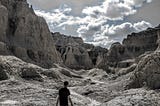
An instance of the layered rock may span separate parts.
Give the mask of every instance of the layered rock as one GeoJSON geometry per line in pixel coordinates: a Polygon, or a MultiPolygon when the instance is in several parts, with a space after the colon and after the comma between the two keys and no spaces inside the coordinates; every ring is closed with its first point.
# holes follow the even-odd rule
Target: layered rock
{"type": "Polygon", "coordinates": [[[108,50],[103,48],[99,46],[91,48],[88,52],[93,64],[97,66],[98,63],[99,65],[99,61],[100,63],[103,58],[103,55],[108,52],[108,50]]]}
{"type": "Polygon", "coordinates": [[[154,52],[156,53],[152,53],[143,57],[139,62],[135,70],[134,77],[132,77],[133,82],[131,83],[131,87],[137,87],[135,88],[146,86],[152,89],[159,89],[160,87],[160,81],[159,83],[160,77],[160,52],[154,52]]]}
{"type": "Polygon", "coordinates": [[[0,54],[9,54],[14,55],[28,62],[31,62],[47,68],[52,67],[53,63],[59,63],[61,62],[61,58],[54,45],[54,41],[52,40],[50,32],[46,23],[44,19],[41,17],[36,16],[31,6],[29,9],[29,6],[26,1],[27,0],[0,0],[1,3],[0,8],[0,14],[2,14],[0,17],[0,47],[2,47],[1,51],[0,49],[0,54]]]}
{"type": "Polygon", "coordinates": [[[78,69],[89,69],[95,67],[96,65],[100,60],[103,54],[107,52],[107,49],[102,48],[100,47],[96,47],[90,44],[87,44],[83,42],[82,38],[78,37],[74,37],[68,36],[58,33],[52,33],[53,39],[54,39],[56,43],[56,47],[57,49],[61,54],[61,56],[64,62],[64,64],[71,68],[78,69]]]}
{"type": "MultiPolygon", "coordinates": [[[[108,70],[109,73],[109,68],[107,67],[112,67],[117,68],[115,67],[119,66],[119,62],[123,61],[124,60],[129,59],[133,56],[131,55],[130,55],[128,51],[124,46],[125,45],[123,45],[118,42],[117,42],[113,44],[112,43],[111,47],[107,53],[105,54],[104,55],[102,59],[97,65],[98,68],[102,68],[103,69],[108,70]]],[[[128,67],[131,65],[133,64],[129,64],[128,67]]]]}
{"type": "Polygon", "coordinates": [[[132,33],[132,34],[127,36],[127,38],[123,40],[123,45],[127,48],[130,53],[131,54],[135,57],[136,57],[148,51],[155,51],[157,49],[158,45],[157,43],[158,37],[157,31],[159,30],[159,27],[155,27],[157,28],[148,28],[147,30],[137,33],[132,33]]]}
{"type": "Polygon", "coordinates": [[[56,41],[56,45],[57,49],[61,54],[61,56],[64,62],[64,64],[71,68],[78,69],[84,68],[85,69],[92,68],[93,66],[92,62],[87,51],[88,50],[84,50],[86,49],[80,46],[83,42],[84,41],[80,38],[76,37],[68,37],[64,35],[62,35],[58,33],[53,33],[55,34],[51,34],[53,35],[53,39],[56,41]]]}
{"type": "MultiPolygon", "coordinates": [[[[159,35],[160,26],[153,28],[148,28],[147,30],[137,33],[133,33],[123,40],[122,44],[118,43],[116,43],[112,44],[111,48],[109,49],[108,53],[105,54],[103,59],[102,60],[98,65],[98,67],[105,69],[109,66],[112,67],[119,67],[121,63],[127,59],[134,59],[141,55],[142,54],[146,53],[144,52],[148,52],[155,51],[157,49],[159,42],[159,38],[158,33],[159,35]]],[[[132,65],[133,64],[127,63],[125,64],[129,64],[125,66],[128,67],[132,65]]],[[[124,66],[123,68],[125,68],[124,66]]]]}

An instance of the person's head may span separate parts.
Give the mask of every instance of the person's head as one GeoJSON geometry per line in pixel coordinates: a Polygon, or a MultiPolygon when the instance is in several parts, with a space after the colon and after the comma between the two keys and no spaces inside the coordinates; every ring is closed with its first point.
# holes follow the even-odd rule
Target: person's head
{"type": "Polygon", "coordinates": [[[70,82],[66,81],[64,83],[64,87],[67,87],[69,83],[70,82]]]}

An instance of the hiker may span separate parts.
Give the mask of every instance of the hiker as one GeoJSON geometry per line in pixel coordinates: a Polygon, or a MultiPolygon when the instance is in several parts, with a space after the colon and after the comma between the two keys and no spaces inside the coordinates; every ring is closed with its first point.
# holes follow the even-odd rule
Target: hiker
{"type": "Polygon", "coordinates": [[[71,100],[70,96],[70,92],[68,88],[67,87],[69,83],[67,82],[69,81],[65,81],[64,83],[64,87],[59,90],[59,95],[57,99],[56,106],[58,106],[58,102],[60,105],[61,106],[69,106],[68,103],[68,99],[71,104],[71,106],[73,106],[72,100],[71,100]]]}

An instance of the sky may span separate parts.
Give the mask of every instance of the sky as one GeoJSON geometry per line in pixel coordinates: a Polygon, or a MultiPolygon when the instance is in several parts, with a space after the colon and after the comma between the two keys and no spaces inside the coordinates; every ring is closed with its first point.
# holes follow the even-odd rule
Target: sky
{"type": "Polygon", "coordinates": [[[59,32],[66,35],[71,36],[82,37],[84,41],[84,42],[93,44],[97,46],[101,46],[107,48],[109,48],[112,43],[117,42],[122,42],[123,39],[129,34],[133,32],[138,32],[146,29],[149,27],[154,27],[159,25],[160,24],[159,19],[160,21],[160,0],[27,0],[29,4],[31,4],[33,7],[36,14],[45,18],[48,24],[51,31],[52,32],[59,32]]]}

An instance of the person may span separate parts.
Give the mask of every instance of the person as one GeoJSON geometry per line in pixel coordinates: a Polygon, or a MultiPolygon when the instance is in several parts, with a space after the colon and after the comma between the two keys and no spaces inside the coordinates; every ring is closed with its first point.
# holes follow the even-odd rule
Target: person
{"type": "Polygon", "coordinates": [[[71,106],[73,106],[72,100],[71,100],[70,96],[70,92],[68,88],[67,88],[69,84],[68,81],[65,81],[64,83],[64,87],[59,90],[59,94],[57,99],[56,106],[58,106],[58,102],[60,105],[61,106],[69,106],[68,104],[68,100],[71,104],[71,106]]]}

